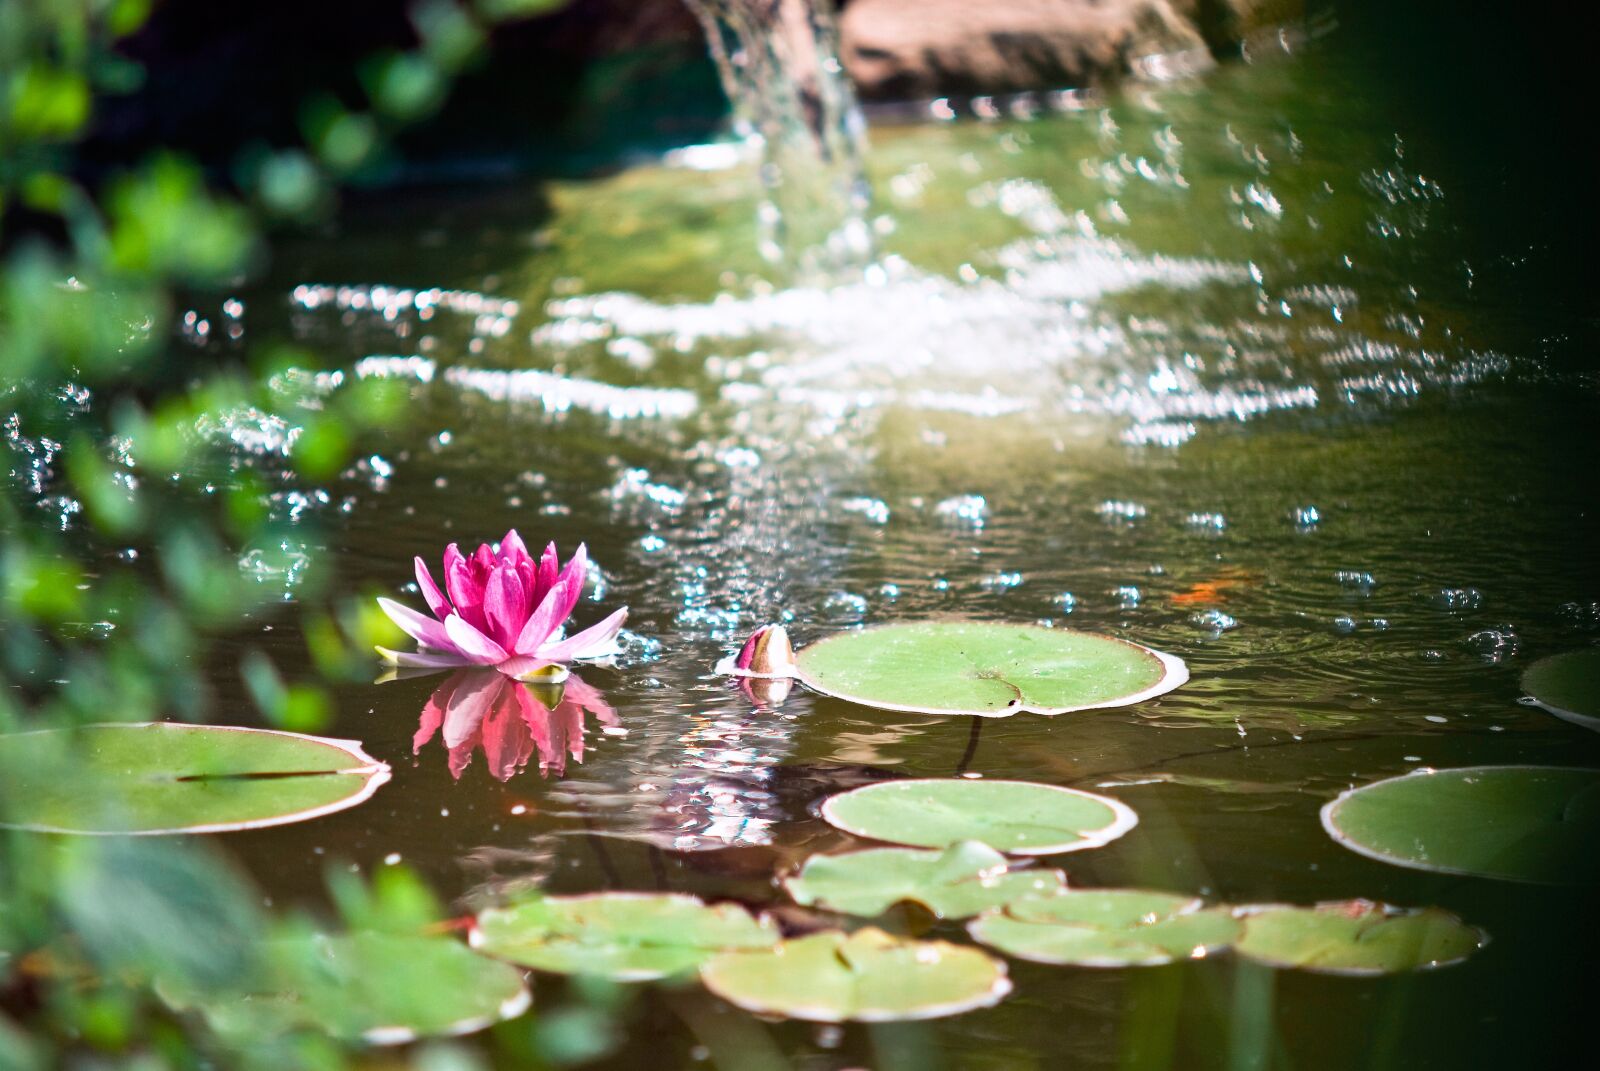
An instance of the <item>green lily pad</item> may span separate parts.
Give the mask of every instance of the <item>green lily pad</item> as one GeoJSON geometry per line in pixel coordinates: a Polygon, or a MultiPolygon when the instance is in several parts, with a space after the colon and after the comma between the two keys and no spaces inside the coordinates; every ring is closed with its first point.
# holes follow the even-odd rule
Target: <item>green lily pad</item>
{"type": "Polygon", "coordinates": [[[1199,899],[1170,893],[1125,889],[1069,891],[1058,895],[1025,898],[986,913],[968,925],[969,934],[979,942],[1016,957],[1042,963],[1097,967],[1151,966],[1198,958],[1226,949],[1239,939],[1243,926],[1228,908],[1205,909],[1199,899]]]}
{"type": "Polygon", "coordinates": [[[711,955],[722,950],[771,948],[780,938],[777,929],[766,917],[756,918],[736,904],[707,905],[695,897],[675,894],[605,893],[581,896],[537,898],[480,913],[469,936],[473,948],[524,966],[555,973],[599,975],[622,981],[654,980],[691,970],[711,955]]]}
{"type": "Polygon", "coordinates": [[[1545,884],[1593,884],[1600,877],[1600,770],[1533,766],[1482,766],[1450,769],[1424,769],[1347,791],[1321,809],[1322,825],[1335,840],[1354,851],[1381,861],[1416,869],[1545,884]]]}
{"type": "Polygon", "coordinates": [[[1593,730],[1600,731],[1600,649],[1591,648],[1551,656],[1535,662],[1522,676],[1522,687],[1533,703],[1560,718],[1593,730]]]}
{"type": "Polygon", "coordinates": [[[997,1003],[1011,990],[1004,963],[979,950],[937,941],[918,941],[899,938],[869,927],[848,935],[832,930],[786,941],[767,951],[721,953],[701,966],[701,980],[713,994],[751,1012],[822,1022],[881,1022],[927,1019],[952,1015],[997,1003]]]}
{"type": "Polygon", "coordinates": [[[1487,943],[1487,935],[1440,908],[1406,910],[1362,900],[1319,904],[1310,908],[1281,905],[1244,906],[1234,909],[1244,922],[1244,934],[1235,946],[1237,954],[1271,965],[1340,975],[1380,975],[1445,966],[1460,962],[1487,943]]]}
{"type": "Polygon", "coordinates": [[[357,742],[242,727],[148,723],[103,725],[0,735],[0,825],[41,832],[84,834],[173,834],[247,830],[304,821],[353,807],[367,799],[392,776],[388,766],[366,754],[357,742]]]}
{"type": "Polygon", "coordinates": [[[1027,895],[1045,895],[1065,888],[1065,874],[1055,869],[1010,870],[1005,856],[986,844],[966,840],[941,852],[899,848],[872,849],[838,855],[820,855],[809,858],[798,875],[785,880],[786,891],[797,903],[863,916],[876,916],[903,900],[917,901],[939,918],[965,918],[1027,895]]]}
{"type": "Polygon", "coordinates": [[[263,944],[263,980],[236,991],[189,993],[158,985],[162,997],[177,1010],[198,1009],[217,1033],[250,1040],[294,1026],[312,1026],[339,1038],[377,1045],[402,1044],[423,1037],[466,1034],[523,1013],[532,1002],[522,971],[476,953],[454,938],[361,932],[344,935],[307,934],[272,939],[263,944]]]}
{"type": "Polygon", "coordinates": [[[1046,855],[1098,847],[1121,836],[1137,824],[1137,815],[1121,801],[1074,789],[1019,781],[915,779],[876,783],[833,796],[822,805],[821,817],[839,829],[866,838],[919,847],[945,848],[962,841],[978,841],[1012,855],[1046,855]]]}
{"type": "Polygon", "coordinates": [[[962,621],[935,621],[873,628],[841,633],[804,648],[798,656],[798,678],[814,690],[850,701],[893,710],[1002,717],[1026,711],[1047,715],[1137,703],[1179,687],[1188,677],[1182,660],[1120,639],[1084,632],[1028,626],[962,621]]]}

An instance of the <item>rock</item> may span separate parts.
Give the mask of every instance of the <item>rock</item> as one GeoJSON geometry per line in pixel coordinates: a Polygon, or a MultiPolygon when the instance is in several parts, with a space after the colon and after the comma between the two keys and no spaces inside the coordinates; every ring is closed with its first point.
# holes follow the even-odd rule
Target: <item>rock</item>
{"type": "Polygon", "coordinates": [[[840,15],[842,58],[865,100],[920,99],[949,95],[979,95],[1105,83],[1132,73],[1157,73],[1174,65],[1152,65],[1149,57],[1176,57],[1183,68],[1209,63],[1211,56],[1236,49],[1243,35],[1298,4],[1295,0],[1008,0],[1004,3],[978,3],[971,0],[850,0],[840,15]]]}

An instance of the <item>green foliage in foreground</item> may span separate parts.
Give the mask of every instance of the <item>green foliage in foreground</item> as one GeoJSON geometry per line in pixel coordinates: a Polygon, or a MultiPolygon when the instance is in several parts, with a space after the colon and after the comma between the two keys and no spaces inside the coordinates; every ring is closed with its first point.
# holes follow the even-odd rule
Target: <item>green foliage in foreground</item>
{"type": "MultiPolygon", "coordinates": [[[[207,718],[205,664],[212,639],[285,600],[279,579],[290,569],[313,663],[326,680],[365,673],[372,644],[397,640],[364,599],[334,599],[324,563],[295,559],[315,520],[290,521],[273,502],[344,470],[366,437],[403,418],[406,398],[384,382],[355,382],[318,395],[289,370],[303,361],[292,348],[228,346],[225,336],[240,314],[232,293],[266,262],[265,228],[313,221],[333,210],[337,188],[381,164],[395,131],[431,116],[496,22],[556,6],[552,0],[421,0],[412,8],[416,47],[372,56],[359,69],[365,99],[304,101],[299,145],[251,147],[229,166],[233,187],[221,188],[192,160],[164,151],[105,175],[80,166],[77,152],[103,99],[137,90],[145,74],[118,46],[148,20],[152,0],[0,0],[0,451],[7,474],[0,496],[0,733],[96,722],[207,718]],[[257,432],[266,447],[243,459],[228,439],[241,426],[257,432]],[[221,307],[206,329],[184,310],[221,307]]],[[[157,838],[58,838],[0,829],[0,1067],[342,1068],[362,1049],[310,1025],[231,1033],[157,999],[155,980],[174,991],[204,992],[288,969],[267,953],[320,930],[311,920],[276,917],[212,844],[157,838]]],[[[399,871],[386,871],[371,889],[343,873],[333,891],[342,909],[350,947],[419,940],[438,914],[428,891],[399,871]]],[[[303,732],[324,726],[331,706],[319,680],[289,681],[258,651],[240,667],[267,722],[303,732]]],[[[547,1062],[604,1049],[593,1030],[546,1047],[526,1030],[507,1033],[498,1043],[547,1062]]],[[[473,1050],[443,1043],[411,1050],[417,1067],[477,1067],[473,1050]]]]}

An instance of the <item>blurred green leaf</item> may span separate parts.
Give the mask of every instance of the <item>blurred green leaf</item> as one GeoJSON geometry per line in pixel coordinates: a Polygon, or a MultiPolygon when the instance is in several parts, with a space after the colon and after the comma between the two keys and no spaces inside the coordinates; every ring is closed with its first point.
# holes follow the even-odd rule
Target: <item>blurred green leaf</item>
{"type": "Polygon", "coordinates": [[[90,518],[101,530],[114,535],[125,535],[138,528],[142,518],[139,500],[133,491],[131,474],[114,468],[100,454],[95,444],[81,432],[69,445],[67,453],[67,472],[73,486],[88,510],[90,518]]]}
{"type": "Polygon", "coordinates": [[[332,897],[346,926],[353,931],[368,931],[402,935],[416,935],[432,927],[442,916],[441,905],[426,884],[408,866],[396,865],[380,868],[366,881],[348,867],[332,866],[327,870],[327,883],[332,897]]]}
{"type": "Polygon", "coordinates": [[[175,978],[200,987],[224,984],[249,970],[263,926],[254,894],[241,877],[207,849],[192,842],[152,838],[71,838],[61,841],[60,882],[61,905],[85,952],[105,970],[126,971],[143,978],[175,978]]]}
{"type": "Polygon", "coordinates": [[[303,124],[308,139],[321,162],[336,173],[349,174],[370,161],[378,145],[379,133],[375,120],[369,114],[347,111],[335,98],[324,96],[309,101],[304,113],[303,124]]]}
{"type": "Polygon", "coordinates": [[[41,1047],[4,1014],[0,1012],[0,1071],[34,1071],[45,1068],[47,1064],[41,1052],[41,1047]]]}
{"type": "Polygon", "coordinates": [[[479,55],[485,40],[484,31],[466,10],[451,0],[422,0],[412,10],[412,20],[422,41],[424,51],[443,70],[450,72],[459,71],[479,55]]]}
{"type": "Polygon", "coordinates": [[[190,520],[166,533],[159,542],[160,560],[167,582],[181,598],[187,610],[203,623],[219,622],[231,619],[246,607],[260,601],[260,594],[251,590],[241,576],[236,559],[221,547],[212,531],[190,520]]]}
{"type": "Polygon", "coordinates": [[[12,543],[1,560],[5,601],[10,608],[25,615],[54,622],[81,616],[83,600],[79,585],[83,583],[84,572],[77,562],[58,557],[45,557],[31,553],[12,543]]]}
{"type": "Polygon", "coordinates": [[[10,75],[8,88],[11,102],[9,120],[13,136],[26,139],[56,139],[68,137],[78,132],[89,118],[91,97],[89,86],[82,75],[36,62],[10,75]]]}
{"type": "Polygon", "coordinates": [[[70,1018],[85,1041],[102,1050],[116,1050],[126,1047],[132,1039],[138,1013],[136,1004],[128,990],[108,986],[86,991],[62,991],[59,995],[65,997],[73,1005],[70,1018]]]}
{"type": "Polygon", "coordinates": [[[379,377],[354,380],[342,388],[335,401],[337,413],[348,422],[370,428],[383,428],[393,425],[402,418],[409,405],[409,393],[406,384],[397,380],[379,377]]]}
{"type": "Polygon", "coordinates": [[[28,176],[22,187],[22,201],[30,207],[41,212],[60,213],[66,204],[72,188],[72,183],[64,176],[51,172],[39,172],[28,176]]]}
{"type": "Polygon", "coordinates": [[[117,271],[133,275],[150,275],[192,284],[215,284],[242,270],[253,241],[253,231],[242,209],[209,193],[196,166],[171,155],[158,156],[138,171],[114,181],[106,198],[111,221],[110,262],[117,271]]]}
{"type": "Polygon", "coordinates": [[[568,0],[475,0],[474,6],[482,17],[491,23],[517,20],[545,14],[565,6],[568,0]]]}
{"type": "Polygon", "coordinates": [[[301,150],[286,150],[271,154],[260,162],[254,181],[258,195],[268,211],[279,217],[289,219],[304,219],[318,212],[329,197],[326,183],[315,161],[301,150]]]}
{"type": "Polygon", "coordinates": [[[313,481],[328,479],[338,474],[348,460],[350,444],[349,436],[342,424],[334,416],[320,415],[308,420],[294,443],[291,456],[301,474],[313,481]]]}
{"type": "Polygon", "coordinates": [[[267,491],[262,477],[256,472],[247,470],[238,474],[236,482],[225,490],[226,518],[230,532],[242,541],[259,531],[268,521],[270,515],[265,499],[267,491]]]}
{"type": "Polygon", "coordinates": [[[313,684],[298,683],[290,686],[284,698],[283,706],[277,721],[278,726],[288,731],[304,733],[321,733],[332,723],[334,715],[332,701],[323,689],[313,684]]]}
{"type": "Polygon", "coordinates": [[[576,1066],[600,1059],[618,1049],[622,1039],[615,1020],[602,1009],[576,1004],[570,1004],[542,1014],[536,1038],[536,1046],[541,1055],[556,1067],[576,1066]]]}
{"type": "Polygon", "coordinates": [[[13,257],[0,274],[0,352],[5,352],[7,375],[19,379],[35,374],[47,366],[94,380],[111,373],[123,374],[149,356],[166,323],[166,301],[156,289],[127,279],[113,287],[73,277],[54,256],[35,246],[13,257]]]}
{"type": "Polygon", "coordinates": [[[141,28],[148,18],[152,7],[152,0],[112,0],[107,9],[105,15],[107,29],[113,37],[121,37],[132,33],[141,28]]]}
{"type": "Polygon", "coordinates": [[[396,52],[377,57],[368,63],[363,78],[369,96],[378,112],[397,120],[414,121],[432,115],[442,102],[445,94],[445,78],[434,61],[425,54],[396,52]]]}

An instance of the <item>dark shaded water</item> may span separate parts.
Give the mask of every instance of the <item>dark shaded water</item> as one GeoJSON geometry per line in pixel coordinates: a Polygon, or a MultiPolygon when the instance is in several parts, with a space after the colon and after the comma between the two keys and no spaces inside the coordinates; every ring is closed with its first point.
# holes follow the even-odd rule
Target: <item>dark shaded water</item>
{"type": "MultiPolygon", "coordinates": [[[[412,733],[438,678],[343,689],[335,734],[359,738],[397,774],[369,805],[313,823],[229,838],[276,902],[316,898],[332,858],[369,870],[401,858],[465,907],[525,884],[562,892],[666,888],[775,905],[773,877],[813,852],[851,846],[810,814],[827,792],[875,778],[979,773],[1106,790],[1139,811],[1140,827],[1108,848],[1064,857],[1072,884],[1168,887],[1233,902],[1370,898],[1447,907],[1492,933],[1492,944],[1463,967],[1376,982],[1267,972],[1224,960],[1126,972],[1012,966],[1017,992],[999,1007],[936,1023],[836,1029],[760,1024],[689,992],[641,991],[611,1066],[986,1067],[1429,1067],[1577,1062],[1596,940],[1592,895],[1401,871],[1346,852],[1322,834],[1316,811],[1344,787],[1418,767],[1521,762],[1600,765],[1600,739],[1517,703],[1520,673],[1531,660],[1597,640],[1593,319],[1574,313],[1570,237],[1507,225],[1509,216],[1548,221],[1543,192],[1516,184],[1539,163],[1472,151],[1334,41],[1104,101],[1070,97],[1037,116],[875,131],[883,265],[828,292],[757,284],[748,170],[643,169],[589,182],[382,200],[351,211],[339,234],[281,248],[277,278],[247,298],[245,346],[292,336],[322,371],[361,369],[416,378],[416,422],[328,488],[286,487],[279,508],[300,511],[309,561],[337,560],[344,584],[409,595],[410,557],[519,530],[530,541],[587,542],[605,577],[581,624],[622,603],[633,609],[620,666],[583,671],[616,720],[566,709],[539,737],[494,714],[451,756],[437,735],[413,757],[412,733]],[[760,622],[784,619],[802,644],[843,627],[939,614],[1078,627],[1126,637],[1182,656],[1193,677],[1181,690],[1129,710],[984,722],[873,711],[796,691],[778,711],[759,711],[709,667],[760,622]],[[434,287],[468,291],[449,304],[395,293],[434,287]]],[[[247,638],[291,668],[304,662],[304,638],[283,625],[247,638]]],[[[559,1005],[571,986],[539,977],[535,1007],[559,1005]]],[[[248,705],[223,675],[222,708],[248,705]]]]}

